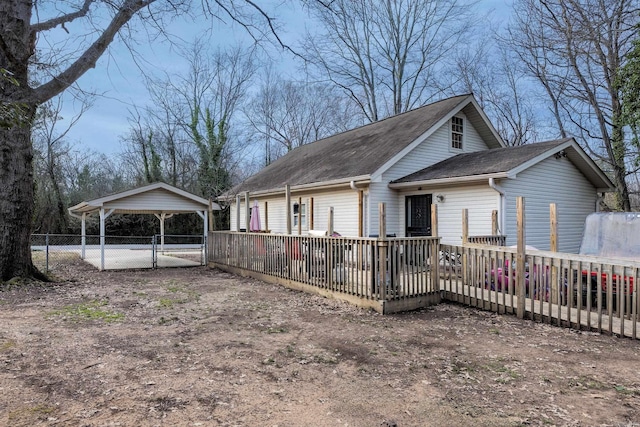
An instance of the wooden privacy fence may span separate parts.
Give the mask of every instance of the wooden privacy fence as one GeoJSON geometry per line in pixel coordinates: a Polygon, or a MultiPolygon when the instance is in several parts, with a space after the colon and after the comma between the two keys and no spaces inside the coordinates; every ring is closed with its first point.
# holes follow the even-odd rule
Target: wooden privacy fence
{"type": "Polygon", "coordinates": [[[365,238],[298,236],[224,231],[210,233],[208,260],[213,265],[229,271],[283,284],[287,286],[347,300],[356,304],[373,308],[384,313],[409,310],[439,302],[438,256],[438,239],[429,237],[403,238],[365,238]]]}

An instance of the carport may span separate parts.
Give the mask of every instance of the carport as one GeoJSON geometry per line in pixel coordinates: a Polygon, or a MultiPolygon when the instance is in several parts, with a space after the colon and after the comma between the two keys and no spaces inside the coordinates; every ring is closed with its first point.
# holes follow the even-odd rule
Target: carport
{"type": "Polygon", "coordinates": [[[87,216],[98,213],[100,217],[100,262],[99,266],[100,270],[105,270],[105,220],[114,213],[123,214],[153,214],[160,222],[161,247],[164,246],[164,221],[176,214],[195,213],[203,219],[203,241],[206,241],[209,219],[214,210],[220,210],[219,205],[168,184],[160,182],[78,204],[68,209],[70,215],[81,219],[81,233],[82,237],[81,250],[81,258],[85,260],[86,252],[86,220],[87,216]]]}

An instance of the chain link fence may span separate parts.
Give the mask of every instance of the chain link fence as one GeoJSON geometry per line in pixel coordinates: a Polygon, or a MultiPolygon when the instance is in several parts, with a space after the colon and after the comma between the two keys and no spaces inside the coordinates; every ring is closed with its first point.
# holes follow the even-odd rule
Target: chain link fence
{"type": "Polygon", "coordinates": [[[155,236],[106,236],[102,237],[95,235],[85,236],[77,235],[45,234],[32,234],[31,239],[32,256],[34,265],[43,272],[51,272],[72,261],[81,259],[101,270],[108,269],[138,269],[168,267],[179,267],[205,265],[206,241],[204,236],[198,235],[179,236],[175,235],[155,236]]]}

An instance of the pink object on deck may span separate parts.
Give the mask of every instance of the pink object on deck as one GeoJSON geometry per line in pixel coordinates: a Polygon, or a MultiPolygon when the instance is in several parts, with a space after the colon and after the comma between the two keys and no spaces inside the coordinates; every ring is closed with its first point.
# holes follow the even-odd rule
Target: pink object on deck
{"type": "Polygon", "coordinates": [[[257,201],[254,201],[254,205],[251,209],[250,228],[250,231],[254,232],[255,231],[259,231],[261,230],[261,226],[259,210],[259,206],[257,201]]]}

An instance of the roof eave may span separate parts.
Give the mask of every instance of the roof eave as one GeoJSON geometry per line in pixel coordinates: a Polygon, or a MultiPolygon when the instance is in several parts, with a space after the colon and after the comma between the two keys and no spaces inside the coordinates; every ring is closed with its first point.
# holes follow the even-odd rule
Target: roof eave
{"type": "Polygon", "coordinates": [[[615,187],[611,181],[590,157],[584,151],[575,140],[574,138],[568,138],[565,142],[556,146],[528,161],[522,164],[510,171],[514,176],[520,172],[525,170],[557,153],[565,150],[571,148],[576,156],[569,155],[571,161],[585,176],[596,188],[599,193],[604,189],[609,189],[603,192],[612,191],[615,187]]]}
{"type": "MultiPolygon", "coordinates": [[[[358,176],[319,182],[304,184],[290,186],[290,190],[292,193],[301,191],[314,190],[318,191],[325,190],[334,189],[338,187],[350,186],[352,182],[356,185],[368,185],[371,181],[371,177],[368,175],[362,175],[358,176]]],[[[282,195],[285,191],[285,187],[280,187],[264,190],[260,190],[249,192],[250,196],[259,197],[264,197],[282,195]]],[[[246,191],[242,191],[235,194],[229,194],[219,198],[228,201],[234,200],[237,195],[242,195],[246,191]]]]}
{"type": "Polygon", "coordinates": [[[487,181],[491,178],[497,179],[510,178],[510,174],[506,172],[497,172],[497,173],[474,175],[469,175],[457,177],[444,178],[425,180],[396,183],[391,183],[387,186],[392,189],[408,189],[416,187],[434,187],[444,185],[449,185],[462,184],[487,181]]]}

